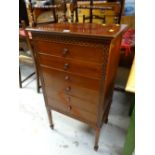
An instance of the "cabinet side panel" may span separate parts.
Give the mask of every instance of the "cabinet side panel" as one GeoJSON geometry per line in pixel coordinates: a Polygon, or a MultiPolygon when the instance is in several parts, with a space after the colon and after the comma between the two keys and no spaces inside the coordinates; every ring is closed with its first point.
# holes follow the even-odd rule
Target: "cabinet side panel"
{"type": "Polygon", "coordinates": [[[100,124],[102,124],[102,121],[106,119],[107,116],[105,116],[107,109],[108,111],[109,104],[111,104],[113,92],[115,80],[118,66],[120,54],[120,48],[122,37],[122,35],[119,36],[111,41],[109,52],[107,65],[106,70],[105,80],[103,84],[102,82],[102,87],[104,88],[102,94],[103,92],[101,99],[100,109],[102,109],[103,110],[99,112],[101,113],[99,120],[100,124]]]}
{"type": "Polygon", "coordinates": [[[115,81],[117,72],[118,66],[120,55],[120,47],[122,38],[121,34],[120,36],[112,41],[110,46],[109,57],[107,68],[107,74],[106,78],[105,87],[106,88],[104,93],[106,98],[106,99],[111,100],[112,98],[112,97],[114,86],[115,81]]]}

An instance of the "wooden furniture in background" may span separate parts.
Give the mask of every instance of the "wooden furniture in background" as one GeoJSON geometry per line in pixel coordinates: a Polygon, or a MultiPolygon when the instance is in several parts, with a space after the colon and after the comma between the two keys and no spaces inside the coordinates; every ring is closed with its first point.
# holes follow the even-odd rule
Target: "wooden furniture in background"
{"type": "Polygon", "coordinates": [[[89,23],[115,23],[120,24],[122,12],[123,12],[124,2],[124,0],[120,0],[122,1],[115,0],[114,2],[101,1],[87,0],[89,1],[81,1],[76,0],[72,1],[72,6],[71,13],[72,17],[74,14],[76,17],[76,22],[84,22],[89,21],[89,23]],[[80,19],[82,19],[83,17],[83,20],[80,19]],[[77,19],[78,17],[79,19],[77,19]],[[77,15],[78,14],[80,15],[77,15]]]}
{"type": "Polygon", "coordinates": [[[32,38],[30,31],[29,33],[25,30],[26,26],[24,21],[21,21],[20,27],[19,30],[19,84],[20,88],[22,88],[22,84],[31,77],[35,74],[36,74],[37,90],[38,94],[40,91],[40,86],[39,77],[39,73],[37,67],[35,63],[35,58],[33,57],[35,57],[32,51],[30,40],[31,38],[32,40],[31,36],[32,38]],[[34,72],[33,72],[24,79],[22,79],[21,70],[20,64],[24,64],[34,66],[35,70],[34,72]],[[27,46],[22,46],[25,45],[27,46]]]}
{"type": "Polygon", "coordinates": [[[32,0],[28,0],[27,5],[27,9],[29,20],[29,25],[31,26],[35,26],[39,24],[45,24],[52,23],[56,23],[57,21],[56,8],[59,8],[57,7],[59,6],[55,5],[55,1],[53,0],[52,1],[51,5],[45,5],[45,7],[42,3],[42,5],[35,4],[30,1],[32,0]],[[42,13],[42,16],[44,17],[40,17],[40,20],[39,17],[42,13]]]}
{"type": "Polygon", "coordinates": [[[38,5],[37,3],[35,4],[32,3],[31,0],[29,0],[29,2],[27,4],[27,11],[29,15],[30,26],[34,26],[42,24],[48,24],[60,22],[67,22],[68,20],[66,13],[67,14],[66,0],[61,0],[63,1],[57,0],[52,0],[51,3],[52,4],[42,4],[38,5]]]}
{"type": "Polygon", "coordinates": [[[26,5],[24,0],[19,0],[19,21],[20,21],[24,20],[26,25],[29,25],[28,15],[27,12],[26,5]]]}
{"type": "Polygon", "coordinates": [[[135,16],[122,16],[121,19],[121,24],[126,24],[131,28],[135,29],[135,16]]]}
{"type": "MultiPolygon", "coordinates": [[[[124,0],[116,0],[112,2],[104,1],[93,1],[91,0],[85,1],[71,0],[73,1],[61,0],[63,1],[57,0],[53,0],[51,4],[51,5],[35,5],[30,2],[27,5],[27,10],[29,17],[30,24],[32,27],[33,23],[49,23],[66,21],[69,22],[77,22],[81,23],[86,22],[101,23],[99,24],[108,23],[106,24],[113,23],[120,23],[123,10],[124,6],[124,0]],[[57,20],[61,18],[61,20],[57,20]]],[[[126,17],[123,16],[123,22],[126,22],[126,17]]]]}
{"type": "Polygon", "coordinates": [[[94,24],[86,23],[84,24],[58,23],[55,24],[40,26],[33,28],[29,28],[26,30],[31,31],[33,40],[33,49],[36,54],[36,59],[39,71],[40,71],[44,97],[50,125],[53,129],[53,123],[51,110],[54,110],[89,124],[94,128],[96,133],[94,150],[98,150],[98,145],[100,129],[104,121],[106,124],[108,120],[108,115],[112,99],[114,85],[116,74],[119,58],[119,51],[123,32],[127,29],[126,25],[117,26],[119,25],[111,25],[103,26],[99,24],[94,24]]]}

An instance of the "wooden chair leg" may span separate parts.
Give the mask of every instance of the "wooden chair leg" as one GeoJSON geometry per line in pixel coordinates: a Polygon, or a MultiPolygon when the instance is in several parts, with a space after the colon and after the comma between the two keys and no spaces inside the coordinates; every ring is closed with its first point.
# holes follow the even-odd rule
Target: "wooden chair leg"
{"type": "Polygon", "coordinates": [[[36,65],[35,63],[35,68],[36,78],[36,82],[37,92],[40,93],[40,87],[41,89],[40,82],[40,78],[39,74],[38,69],[36,66],[36,65]]]}
{"type": "Polygon", "coordinates": [[[98,149],[98,145],[100,132],[100,128],[97,127],[95,130],[95,141],[94,150],[97,151],[98,149]]]}
{"type": "Polygon", "coordinates": [[[19,65],[19,87],[22,88],[22,83],[21,74],[21,70],[19,65]]]}
{"type": "Polygon", "coordinates": [[[85,23],[85,15],[83,15],[83,23],[85,23]]]}
{"type": "Polygon", "coordinates": [[[36,72],[36,76],[37,88],[37,92],[40,93],[40,85],[39,76],[36,72]]]}
{"type": "Polygon", "coordinates": [[[55,128],[54,127],[52,116],[52,112],[50,108],[49,110],[47,107],[47,111],[49,122],[51,129],[55,128]]]}

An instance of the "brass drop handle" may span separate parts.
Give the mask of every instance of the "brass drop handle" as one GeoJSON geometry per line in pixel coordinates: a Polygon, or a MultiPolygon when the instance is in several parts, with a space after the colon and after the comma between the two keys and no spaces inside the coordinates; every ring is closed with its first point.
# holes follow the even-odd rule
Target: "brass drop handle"
{"type": "Polygon", "coordinates": [[[70,111],[71,111],[72,108],[70,104],[68,107],[69,112],[70,111]]]}
{"type": "Polygon", "coordinates": [[[62,52],[62,56],[66,56],[69,51],[67,48],[64,48],[62,52]]]}
{"type": "Polygon", "coordinates": [[[65,79],[67,81],[71,78],[69,76],[65,76],[64,80],[65,79]]]}
{"type": "Polygon", "coordinates": [[[71,91],[71,87],[69,86],[65,88],[66,93],[67,92],[70,92],[71,91]]]}
{"type": "Polygon", "coordinates": [[[65,70],[69,69],[69,65],[70,64],[66,63],[64,65],[64,70],[65,70]]]}

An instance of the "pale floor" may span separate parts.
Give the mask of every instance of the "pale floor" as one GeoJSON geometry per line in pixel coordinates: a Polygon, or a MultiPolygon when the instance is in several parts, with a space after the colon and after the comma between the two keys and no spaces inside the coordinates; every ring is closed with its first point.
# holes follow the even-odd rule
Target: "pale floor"
{"type": "MultiPolygon", "coordinates": [[[[36,86],[35,75],[33,77],[23,84],[24,88],[20,89],[19,94],[19,104],[20,120],[22,120],[20,126],[20,130],[22,133],[22,145],[24,150],[22,155],[84,155],[121,155],[123,148],[128,127],[130,118],[128,115],[130,105],[129,96],[126,94],[119,92],[114,92],[113,101],[110,111],[108,124],[104,124],[102,127],[100,136],[98,153],[93,150],[94,142],[94,130],[86,124],[61,114],[53,111],[54,131],[49,127],[48,120],[42,93],[38,94],[36,90],[36,86]]],[[[23,75],[31,71],[31,68],[23,67],[23,75]]]]}

